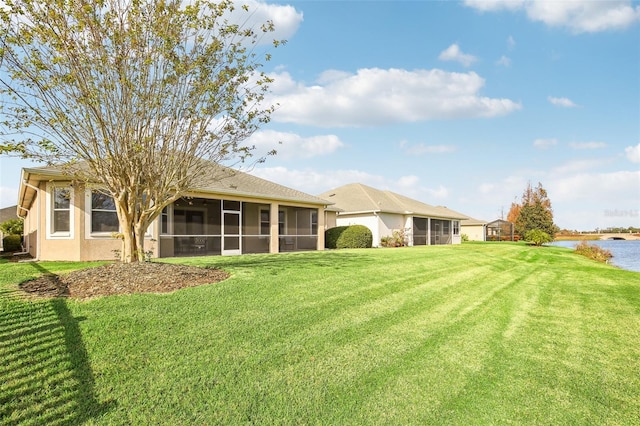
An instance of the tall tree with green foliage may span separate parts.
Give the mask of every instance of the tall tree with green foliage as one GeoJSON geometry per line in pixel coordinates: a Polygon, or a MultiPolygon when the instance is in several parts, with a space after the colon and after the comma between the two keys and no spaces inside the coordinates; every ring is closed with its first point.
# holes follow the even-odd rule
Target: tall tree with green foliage
{"type": "Polygon", "coordinates": [[[553,212],[550,200],[546,191],[540,182],[535,188],[529,182],[523,193],[520,203],[516,202],[512,204],[508,217],[514,224],[515,233],[523,237],[530,231],[535,230],[539,230],[553,237],[559,229],[553,222],[553,212]]]}
{"type": "Polygon", "coordinates": [[[22,235],[24,227],[24,221],[18,217],[13,219],[9,219],[4,222],[0,223],[0,230],[6,235],[22,235]]]}
{"type": "MultiPolygon", "coordinates": [[[[99,183],[95,188],[114,198],[123,239],[122,261],[138,261],[143,253],[144,235],[149,225],[165,207],[192,189],[220,177],[211,175],[206,160],[229,165],[249,158],[252,148],[241,143],[262,124],[268,122],[274,107],[262,105],[271,81],[260,68],[270,57],[266,50],[260,54],[255,46],[274,29],[272,21],[255,28],[246,27],[237,22],[248,22],[251,12],[246,5],[235,11],[234,1],[184,0],[13,0],[1,2],[0,15],[0,154],[15,154],[48,164],[62,164],[66,174],[79,181],[99,183]]],[[[277,46],[284,41],[273,40],[273,46],[277,46]]]]}

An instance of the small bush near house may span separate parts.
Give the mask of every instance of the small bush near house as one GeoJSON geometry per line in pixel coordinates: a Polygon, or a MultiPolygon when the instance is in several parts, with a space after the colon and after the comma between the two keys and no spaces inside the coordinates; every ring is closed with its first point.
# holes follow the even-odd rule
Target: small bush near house
{"type": "Polygon", "coordinates": [[[547,233],[539,229],[535,229],[528,231],[525,235],[525,241],[537,246],[541,246],[542,244],[552,242],[553,238],[547,233]]]}
{"type": "Polygon", "coordinates": [[[330,249],[353,248],[371,248],[373,239],[371,231],[366,227],[362,225],[353,225],[349,226],[341,226],[328,229],[325,233],[325,247],[330,249]]]}
{"type": "Polygon", "coordinates": [[[604,262],[606,263],[613,256],[611,252],[596,245],[590,244],[586,241],[582,241],[576,245],[575,249],[576,253],[597,261],[604,262]]]}
{"type": "Polygon", "coordinates": [[[401,230],[395,230],[391,236],[382,237],[380,244],[382,247],[402,247],[407,245],[407,239],[405,229],[401,230]]]}
{"type": "Polygon", "coordinates": [[[361,225],[352,225],[343,231],[336,242],[336,246],[338,249],[343,248],[371,248],[373,239],[371,230],[365,226],[361,225]]]}
{"type": "Polygon", "coordinates": [[[0,229],[4,234],[11,235],[22,235],[23,231],[24,223],[22,219],[16,218],[14,219],[9,219],[4,222],[0,223],[0,229]]]}
{"type": "Polygon", "coordinates": [[[336,226],[338,227],[331,228],[325,231],[325,248],[333,249],[337,249],[337,241],[340,236],[349,226],[336,226]]]}
{"type": "Polygon", "coordinates": [[[464,242],[468,242],[469,240],[469,236],[466,234],[461,234],[461,241],[464,242]]]}
{"type": "Polygon", "coordinates": [[[21,250],[22,246],[22,237],[19,235],[6,235],[3,239],[3,246],[4,252],[16,252],[21,250]]]}

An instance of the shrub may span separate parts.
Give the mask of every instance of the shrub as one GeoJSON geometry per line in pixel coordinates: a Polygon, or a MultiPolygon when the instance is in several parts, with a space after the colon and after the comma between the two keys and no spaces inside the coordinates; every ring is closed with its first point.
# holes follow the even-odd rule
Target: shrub
{"type": "Polygon", "coordinates": [[[394,230],[392,236],[386,236],[381,238],[380,246],[384,247],[398,247],[407,246],[407,241],[406,232],[403,228],[402,230],[394,230]]]}
{"type": "Polygon", "coordinates": [[[3,238],[3,247],[5,252],[16,252],[21,250],[22,246],[22,237],[19,235],[8,235],[3,238]]]}
{"type": "Polygon", "coordinates": [[[23,235],[23,220],[19,218],[15,218],[13,219],[9,219],[4,222],[0,223],[0,229],[4,234],[11,235],[23,235]]]}
{"type": "Polygon", "coordinates": [[[469,236],[466,234],[461,234],[461,241],[464,242],[468,242],[469,240],[469,236]]]}
{"type": "Polygon", "coordinates": [[[330,249],[353,248],[371,248],[373,239],[371,231],[366,226],[360,225],[353,225],[349,226],[341,226],[328,229],[325,233],[325,247],[330,249]]]}
{"type": "Polygon", "coordinates": [[[576,245],[575,249],[576,253],[597,261],[604,262],[606,263],[613,256],[611,252],[596,245],[590,244],[585,241],[582,241],[576,245]]]}
{"type": "Polygon", "coordinates": [[[349,226],[336,226],[338,227],[331,228],[325,231],[325,248],[333,249],[337,249],[337,241],[340,236],[349,226]]]}
{"type": "Polygon", "coordinates": [[[346,228],[341,234],[338,239],[336,245],[337,248],[371,248],[373,239],[372,233],[370,229],[363,225],[353,225],[346,228]]]}
{"type": "Polygon", "coordinates": [[[547,233],[539,229],[534,229],[529,231],[525,235],[525,241],[526,241],[537,246],[540,246],[545,243],[552,242],[553,238],[547,233]]]}

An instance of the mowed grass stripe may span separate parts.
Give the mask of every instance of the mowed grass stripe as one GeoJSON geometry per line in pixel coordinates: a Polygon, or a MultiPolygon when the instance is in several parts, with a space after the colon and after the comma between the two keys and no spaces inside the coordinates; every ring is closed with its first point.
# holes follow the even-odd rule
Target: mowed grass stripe
{"type": "MultiPolygon", "coordinates": [[[[593,263],[562,248],[529,248],[520,244],[466,244],[455,246],[378,250],[358,250],[221,258],[175,259],[170,261],[225,268],[233,277],[223,283],[187,289],[172,294],[110,297],[87,302],[64,302],[72,318],[55,314],[77,328],[87,356],[66,358],[69,348],[58,334],[61,364],[57,368],[71,372],[66,399],[57,396],[58,409],[54,412],[36,399],[38,409],[26,411],[25,405],[8,405],[18,411],[13,418],[86,420],[98,424],[518,424],[635,424],[640,407],[639,335],[640,275],[593,263]]],[[[12,347],[17,326],[39,340],[51,306],[43,303],[39,313],[23,302],[16,302],[11,328],[0,332],[12,347]]],[[[0,398],[29,387],[27,374],[17,373],[0,398]]],[[[17,345],[25,357],[49,369],[53,366],[17,345]]],[[[13,363],[24,373],[26,364],[13,363]]],[[[11,280],[3,287],[12,292],[11,280]]],[[[49,380],[56,384],[57,372],[49,380]]]]}

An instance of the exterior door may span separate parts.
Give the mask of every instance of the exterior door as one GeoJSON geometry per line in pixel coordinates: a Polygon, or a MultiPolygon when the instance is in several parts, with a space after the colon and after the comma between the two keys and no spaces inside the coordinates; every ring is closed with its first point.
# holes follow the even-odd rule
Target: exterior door
{"type": "Polygon", "coordinates": [[[241,203],[233,201],[223,201],[222,222],[222,255],[238,255],[242,253],[241,240],[241,203]]]}

